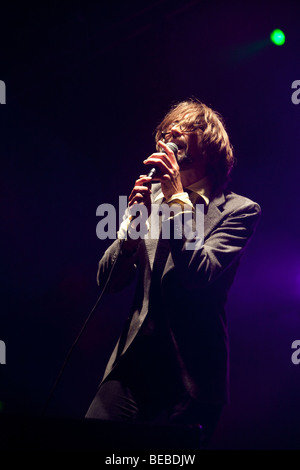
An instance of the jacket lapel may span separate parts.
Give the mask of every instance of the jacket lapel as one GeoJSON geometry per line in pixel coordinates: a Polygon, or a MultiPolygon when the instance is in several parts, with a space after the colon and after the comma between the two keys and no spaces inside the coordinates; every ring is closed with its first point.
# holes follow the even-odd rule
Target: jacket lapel
{"type": "MultiPolygon", "coordinates": [[[[214,228],[219,222],[221,218],[222,214],[222,206],[225,202],[225,198],[223,193],[221,193],[212,200],[209,204],[206,215],[204,213],[204,241],[208,237],[214,228]]],[[[173,259],[170,252],[167,260],[163,274],[163,276],[170,270],[174,267],[173,259]]],[[[201,203],[200,195],[199,198],[196,202],[201,203]]]]}
{"type": "Polygon", "coordinates": [[[222,211],[221,212],[221,207],[224,203],[225,202],[225,198],[223,192],[222,192],[212,200],[209,204],[207,212],[204,216],[204,239],[206,239],[211,232],[218,223],[221,217],[222,211]]]}
{"type": "MultiPolygon", "coordinates": [[[[160,235],[159,218],[157,214],[151,214],[153,215],[157,215],[157,217],[154,217],[154,221],[157,225],[153,231],[154,238],[149,237],[145,237],[144,241],[146,250],[147,251],[149,263],[151,271],[153,270],[154,261],[158,244],[158,240],[160,235]]],[[[152,186],[152,201],[156,206],[151,210],[156,211],[158,207],[163,201],[163,195],[161,191],[161,187],[159,183],[152,186]]],[[[148,221],[151,222],[151,216],[148,221]]]]}

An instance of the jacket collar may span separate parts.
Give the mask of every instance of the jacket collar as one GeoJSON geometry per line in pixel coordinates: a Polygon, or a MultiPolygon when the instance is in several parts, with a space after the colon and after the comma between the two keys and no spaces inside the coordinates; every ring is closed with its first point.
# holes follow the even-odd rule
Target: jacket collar
{"type": "MultiPolygon", "coordinates": [[[[222,211],[222,207],[225,202],[225,198],[224,193],[221,191],[211,195],[210,201],[208,206],[205,211],[204,218],[204,239],[206,239],[214,228],[219,222],[221,217],[222,211]]],[[[145,243],[149,258],[151,269],[153,265],[158,240],[153,240],[145,238],[145,243]]],[[[159,183],[152,186],[152,194],[153,200],[157,204],[161,202],[158,197],[161,192],[160,185],[159,183]]],[[[199,194],[198,203],[201,203],[201,197],[199,194]]]]}

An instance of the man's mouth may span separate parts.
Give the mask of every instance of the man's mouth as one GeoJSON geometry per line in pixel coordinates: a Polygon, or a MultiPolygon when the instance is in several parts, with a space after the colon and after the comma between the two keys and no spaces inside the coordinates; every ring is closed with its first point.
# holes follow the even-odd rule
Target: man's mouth
{"type": "Polygon", "coordinates": [[[180,151],[186,148],[185,144],[181,142],[174,142],[177,146],[178,147],[178,151],[180,151]]]}

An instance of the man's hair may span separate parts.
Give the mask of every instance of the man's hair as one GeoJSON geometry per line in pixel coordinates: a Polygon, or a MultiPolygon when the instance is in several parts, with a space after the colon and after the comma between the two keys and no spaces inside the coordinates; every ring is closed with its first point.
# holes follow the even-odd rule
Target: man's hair
{"type": "Polygon", "coordinates": [[[197,131],[201,136],[200,150],[206,161],[207,169],[209,173],[212,177],[215,189],[225,188],[229,183],[231,174],[235,161],[233,153],[233,149],[228,136],[222,116],[217,112],[195,98],[191,98],[187,100],[182,101],[172,106],[170,110],[156,128],[156,133],[155,138],[156,144],[162,137],[162,133],[166,131],[173,123],[178,122],[183,123],[187,126],[195,125],[197,131]]]}

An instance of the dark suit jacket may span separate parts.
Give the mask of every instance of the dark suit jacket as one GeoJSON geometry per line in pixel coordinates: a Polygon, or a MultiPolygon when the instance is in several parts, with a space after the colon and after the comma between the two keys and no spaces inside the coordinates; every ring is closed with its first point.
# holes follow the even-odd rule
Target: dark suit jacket
{"type": "MultiPolygon", "coordinates": [[[[164,240],[162,254],[158,254],[157,240],[139,240],[135,242],[135,250],[128,252],[121,250],[108,285],[108,290],[112,292],[120,290],[138,276],[136,293],[128,320],[105,370],[102,382],[128,357],[132,360],[132,373],[139,381],[139,374],[147,375],[156,381],[156,372],[160,369],[158,377],[162,377],[165,370],[166,382],[179,381],[189,396],[201,402],[219,404],[228,401],[228,339],[226,317],[224,306],[241,257],[254,231],[260,215],[260,208],[258,204],[246,198],[231,192],[217,194],[210,202],[204,217],[204,242],[201,248],[193,251],[185,249],[185,239],[176,239],[171,235],[169,240],[164,240]]],[[[98,282],[100,286],[104,285],[112,265],[119,251],[120,241],[116,239],[107,250],[99,263],[98,282]]],[[[161,188],[158,183],[152,187],[153,198],[161,188]]]]}

